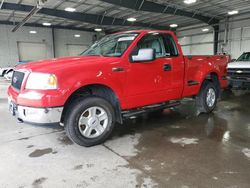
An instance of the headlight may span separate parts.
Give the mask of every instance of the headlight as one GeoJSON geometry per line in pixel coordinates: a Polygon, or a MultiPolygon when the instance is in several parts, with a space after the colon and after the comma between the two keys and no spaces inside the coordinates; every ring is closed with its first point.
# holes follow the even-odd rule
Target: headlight
{"type": "Polygon", "coordinates": [[[50,90],[57,89],[57,80],[56,76],[52,74],[42,73],[36,73],[34,72],[29,75],[26,85],[26,89],[30,89],[45,90],[50,90]]]}

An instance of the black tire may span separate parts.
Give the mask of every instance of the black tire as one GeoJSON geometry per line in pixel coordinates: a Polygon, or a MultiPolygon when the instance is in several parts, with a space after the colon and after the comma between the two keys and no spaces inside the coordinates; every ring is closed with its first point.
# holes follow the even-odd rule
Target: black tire
{"type": "Polygon", "coordinates": [[[87,147],[97,145],[103,143],[110,135],[114,127],[115,123],[115,119],[114,110],[111,104],[105,100],[101,98],[97,97],[93,97],[89,97],[80,99],[72,103],[72,105],[70,106],[66,116],[65,126],[65,130],[68,137],[74,142],[79,145],[87,147]],[[106,112],[108,119],[107,127],[105,128],[103,133],[99,136],[94,138],[88,138],[81,134],[80,129],[78,126],[78,123],[81,116],[84,111],[92,107],[97,107],[102,108],[106,112]]]}
{"type": "Polygon", "coordinates": [[[229,81],[228,87],[225,89],[232,90],[233,88],[233,82],[231,81],[229,81]]]}
{"type": "Polygon", "coordinates": [[[219,94],[219,93],[216,86],[213,82],[206,80],[205,80],[202,85],[199,93],[196,97],[196,106],[199,113],[210,113],[215,109],[217,102],[219,94]],[[214,91],[215,93],[215,99],[214,103],[208,104],[207,99],[208,93],[210,89],[214,91]],[[214,105],[211,105],[212,104],[214,105]]]}

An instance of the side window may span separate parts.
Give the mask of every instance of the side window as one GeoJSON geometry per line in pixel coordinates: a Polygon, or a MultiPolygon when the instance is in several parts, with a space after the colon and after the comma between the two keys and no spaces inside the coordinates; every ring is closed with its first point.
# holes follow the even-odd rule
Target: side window
{"type": "Polygon", "coordinates": [[[145,36],[138,42],[138,43],[135,50],[134,48],[134,52],[138,52],[139,49],[152,48],[155,50],[156,54],[156,58],[158,58],[166,56],[165,48],[164,46],[164,42],[162,36],[158,34],[159,35],[150,34],[145,36]]]}
{"type": "Polygon", "coordinates": [[[166,56],[174,57],[179,55],[177,47],[175,42],[172,36],[168,34],[164,34],[162,35],[164,40],[164,45],[166,53],[166,56]]]}

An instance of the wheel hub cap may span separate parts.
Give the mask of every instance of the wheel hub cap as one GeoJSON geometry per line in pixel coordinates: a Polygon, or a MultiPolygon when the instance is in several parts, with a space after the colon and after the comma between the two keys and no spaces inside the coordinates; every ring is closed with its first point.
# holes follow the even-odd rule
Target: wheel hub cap
{"type": "Polygon", "coordinates": [[[108,124],[108,117],[107,113],[104,109],[100,107],[95,106],[87,109],[82,113],[79,119],[78,127],[80,132],[84,137],[89,138],[95,138],[103,134],[103,133],[106,129],[108,124]]]}
{"type": "Polygon", "coordinates": [[[99,122],[98,123],[98,118],[96,117],[92,117],[94,118],[90,118],[88,122],[89,125],[93,127],[96,127],[97,126],[99,122]]]}
{"type": "Polygon", "coordinates": [[[216,94],[214,89],[212,88],[210,88],[207,93],[206,102],[208,106],[209,107],[213,107],[215,103],[216,99],[216,94]]]}

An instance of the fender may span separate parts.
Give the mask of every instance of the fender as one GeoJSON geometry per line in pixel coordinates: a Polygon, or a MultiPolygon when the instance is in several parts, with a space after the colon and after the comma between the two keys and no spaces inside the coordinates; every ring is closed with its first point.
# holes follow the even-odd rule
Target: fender
{"type": "Polygon", "coordinates": [[[208,62],[209,63],[204,63],[200,68],[200,74],[198,75],[196,75],[196,77],[200,82],[200,84],[201,82],[200,87],[201,85],[206,78],[207,80],[207,76],[210,75],[212,74],[210,73],[214,73],[218,76],[220,75],[220,71],[219,67],[216,63],[208,62]]]}
{"type": "MultiPolygon", "coordinates": [[[[124,102],[125,94],[124,88],[123,86],[125,82],[125,80],[124,82],[125,76],[118,76],[117,79],[112,79],[110,75],[110,72],[98,71],[91,71],[87,72],[84,72],[84,77],[82,76],[81,75],[82,79],[71,79],[64,81],[65,85],[61,87],[64,88],[68,88],[61,92],[64,93],[63,98],[64,98],[64,102],[74,93],[81,88],[86,87],[92,85],[102,85],[106,87],[111,89],[117,97],[119,101],[121,106],[125,101],[124,102]],[[69,88],[66,87],[70,85],[71,87],[69,88]]],[[[78,76],[79,72],[74,75],[74,78],[78,76]]],[[[121,74],[125,74],[125,72],[123,73],[118,73],[121,74]]]]}
{"type": "Polygon", "coordinates": [[[192,64],[190,65],[194,64],[194,67],[191,66],[187,67],[185,73],[186,71],[185,79],[187,82],[188,83],[184,83],[184,86],[183,97],[187,97],[195,95],[197,95],[197,93],[199,93],[201,86],[204,80],[208,78],[206,77],[212,73],[214,73],[219,76],[220,74],[220,68],[217,62],[214,62],[211,58],[207,57],[202,57],[196,56],[198,57],[192,57],[192,60],[185,58],[186,63],[189,65],[192,64]],[[195,83],[193,84],[188,84],[190,83],[195,83]]]}

